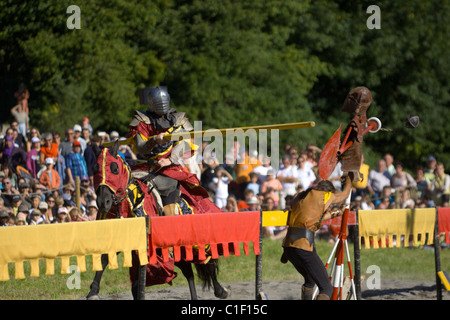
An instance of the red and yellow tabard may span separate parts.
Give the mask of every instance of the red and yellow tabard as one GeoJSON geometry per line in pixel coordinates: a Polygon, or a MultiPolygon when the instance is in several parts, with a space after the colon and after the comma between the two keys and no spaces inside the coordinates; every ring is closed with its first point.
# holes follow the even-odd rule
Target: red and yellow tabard
{"type": "MultiPolygon", "coordinates": [[[[295,227],[308,229],[315,232],[321,227],[316,225],[320,220],[323,213],[327,211],[328,208],[331,204],[334,197],[334,193],[315,190],[311,190],[304,199],[298,200],[294,199],[292,205],[292,210],[289,216],[288,225],[290,227],[295,227]]],[[[313,251],[313,245],[305,238],[298,239],[292,243],[288,236],[283,240],[283,247],[293,247],[309,251],[313,251]]]]}

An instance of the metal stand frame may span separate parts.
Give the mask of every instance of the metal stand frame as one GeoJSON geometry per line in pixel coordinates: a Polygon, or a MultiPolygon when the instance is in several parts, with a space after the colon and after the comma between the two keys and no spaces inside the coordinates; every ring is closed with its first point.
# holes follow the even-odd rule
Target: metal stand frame
{"type": "MultiPolygon", "coordinates": [[[[347,222],[348,220],[351,192],[346,202],[346,207],[342,216],[341,228],[339,234],[336,238],[334,246],[325,266],[327,270],[333,256],[334,258],[330,274],[330,280],[333,286],[333,291],[331,300],[342,300],[342,295],[344,280],[344,255],[346,254],[348,263],[352,294],[354,299],[357,300],[354,280],[348,247],[347,236],[347,222]]],[[[316,286],[313,296],[314,299],[319,290],[316,286]]]]}

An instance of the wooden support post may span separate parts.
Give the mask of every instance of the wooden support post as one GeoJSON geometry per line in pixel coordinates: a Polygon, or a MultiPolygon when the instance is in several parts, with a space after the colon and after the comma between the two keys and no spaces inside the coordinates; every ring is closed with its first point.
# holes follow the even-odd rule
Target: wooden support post
{"type": "Polygon", "coordinates": [[[77,176],[75,178],[75,182],[76,198],[76,206],[79,210],[81,209],[80,204],[80,178],[81,177],[77,176]]]}
{"type": "Polygon", "coordinates": [[[436,286],[437,296],[437,300],[442,300],[442,285],[438,272],[441,271],[440,258],[440,249],[439,240],[438,213],[438,209],[436,206],[436,216],[434,234],[434,243],[435,265],[436,286]]]}
{"type": "Polygon", "coordinates": [[[357,300],[361,300],[362,298],[361,287],[361,276],[360,255],[360,245],[359,224],[359,217],[358,210],[356,210],[356,223],[354,227],[354,249],[355,271],[355,288],[357,299],[357,300]]]}
{"type": "MultiPolygon", "coordinates": [[[[139,265],[138,270],[138,285],[137,296],[137,300],[145,300],[145,295],[146,275],[147,265],[139,265]]],[[[146,230],[147,230],[146,234],[147,240],[147,255],[148,253],[148,241],[149,227],[149,223],[150,217],[146,215],[145,218],[146,230]]]]}
{"type": "Polygon", "coordinates": [[[255,278],[255,296],[256,300],[262,300],[263,297],[261,295],[263,291],[262,290],[262,254],[263,246],[262,242],[263,236],[263,213],[264,212],[260,211],[260,227],[259,244],[260,254],[256,256],[255,278]]]}

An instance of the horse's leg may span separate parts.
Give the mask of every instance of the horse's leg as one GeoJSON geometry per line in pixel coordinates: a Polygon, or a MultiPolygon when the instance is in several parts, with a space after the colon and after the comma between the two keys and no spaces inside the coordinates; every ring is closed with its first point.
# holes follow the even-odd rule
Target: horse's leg
{"type": "Polygon", "coordinates": [[[93,281],[90,287],[90,291],[86,298],[88,299],[86,300],[98,300],[99,298],[98,294],[100,289],[100,283],[102,276],[102,275],[108,264],[108,255],[106,254],[102,254],[101,258],[102,270],[95,273],[95,276],[93,281]]]}
{"type": "Polygon", "coordinates": [[[206,265],[209,270],[209,272],[212,282],[214,289],[214,295],[218,298],[222,299],[226,299],[228,296],[230,292],[230,290],[225,288],[219,283],[217,279],[218,267],[218,260],[213,260],[211,259],[206,265]]]}
{"type": "Polygon", "coordinates": [[[194,274],[190,262],[187,262],[181,259],[180,261],[175,263],[175,264],[182,272],[186,279],[187,279],[192,300],[198,300],[195,284],[194,278],[194,274]]]}
{"type": "Polygon", "coordinates": [[[137,255],[135,251],[133,251],[132,256],[133,254],[132,264],[133,264],[131,268],[133,268],[135,273],[132,279],[132,287],[131,289],[134,301],[135,300],[145,300],[145,295],[146,273],[147,269],[146,271],[147,266],[146,265],[142,266],[140,265],[138,256],[137,255]]]}

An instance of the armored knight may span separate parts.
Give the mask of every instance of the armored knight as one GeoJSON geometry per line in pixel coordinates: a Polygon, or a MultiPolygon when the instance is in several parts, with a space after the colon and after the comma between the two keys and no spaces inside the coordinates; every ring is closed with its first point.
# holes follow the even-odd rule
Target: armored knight
{"type": "Polygon", "coordinates": [[[172,141],[164,138],[165,134],[187,131],[191,131],[193,128],[184,112],[179,112],[175,109],[170,107],[170,96],[166,87],[154,87],[149,90],[148,97],[148,109],[144,112],[136,111],[129,126],[130,130],[126,137],[132,137],[134,141],[133,147],[139,158],[148,161],[134,168],[133,175],[137,178],[149,181],[158,191],[162,201],[164,215],[175,215],[186,208],[187,203],[180,198],[180,180],[194,186],[199,186],[199,182],[194,175],[190,174],[181,164],[183,158],[191,157],[197,148],[187,140],[172,141]]]}

